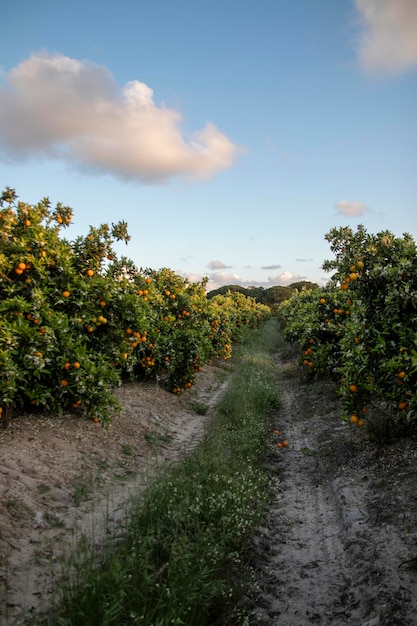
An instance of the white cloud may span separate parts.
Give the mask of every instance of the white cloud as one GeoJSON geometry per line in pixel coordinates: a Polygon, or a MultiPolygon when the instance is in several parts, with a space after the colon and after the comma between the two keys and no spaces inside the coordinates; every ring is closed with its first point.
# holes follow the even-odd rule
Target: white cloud
{"type": "Polygon", "coordinates": [[[362,67],[368,72],[378,72],[399,73],[417,65],[417,0],[355,0],[356,7],[360,13],[363,30],[359,43],[358,54],[362,67]]]}
{"type": "Polygon", "coordinates": [[[277,285],[284,286],[289,285],[295,282],[300,282],[298,281],[306,280],[306,276],[299,276],[295,275],[288,271],[285,271],[280,274],[276,276],[268,276],[268,286],[273,286],[277,285]]]}
{"type": "Polygon", "coordinates": [[[351,201],[343,200],[336,203],[335,207],[340,215],[352,217],[357,217],[361,216],[369,210],[367,206],[361,202],[355,201],[351,201]]]}
{"type": "Polygon", "coordinates": [[[261,269],[264,270],[271,270],[280,269],[282,266],[278,264],[276,265],[262,266],[261,269]]]}
{"type": "Polygon", "coordinates": [[[286,286],[292,283],[301,281],[308,280],[306,276],[295,275],[288,271],[285,271],[280,274],[275,276],[268,276],[267,281],[245,280],[235,274],[230,274],[223,272],[214,272],[208,276],[209,279],[207,287],[207,291],[211,291],[217,289],[222,286],[229,285],[239,285],[243,287],[263,287],[267,289],[274,286],[286,286]]]}
{"type": "Polygon", "coordinates": [[[8,158],[23,159],[40,156],[64,159],[80,167],[111,174],[121,178],[161,183],[173,177],[205,179],[233,164],[240,150],[209,121],[203,129],[188,135],[180,131],[181,116],[178,111],[154,103],[153,90],[147,85],[136,80],[130,81],[121,89],[108,69],[86,61],[79,61],[60,54],[37,53],[32,55],[4,76],[6,85],[0,85],[0,146],[8,158]]]}
{"type": "Polygon", "coordinates": [[[226,269],[230,268],[232,266],[229,266],[225,265],[222,261],[218,260],[216,260],[208,263],[207,266],[208,268],[213,270],[226,269]]]}

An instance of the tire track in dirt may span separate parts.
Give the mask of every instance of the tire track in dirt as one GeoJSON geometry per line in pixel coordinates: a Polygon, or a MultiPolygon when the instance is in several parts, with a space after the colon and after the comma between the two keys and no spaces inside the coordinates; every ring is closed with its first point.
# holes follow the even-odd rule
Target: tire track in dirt
{"type": "Polygon", "coordinates": [[[261,528],[254,539],[254,575],[257,581],[249,599],[252,617],[250,623],[272,626],[306,626],[313,623],[322,626],[417,626],[417,604],[415,590],[417,574],[399,570],[400,561],[409,557],[408,549],[395,530],[376,524],[371,515],[372,492],[365,471],[353,472],[349,462],[349,427],[340,422],[341,407],[329,388],[320,383],[306,384],[299,380],[293,363],[280,366],[282,405],[277,413],[275,426],[289,443],[289,448],[275,449],[275,439],[271,444],[270,471],[280,479],[268,512],[268,524],[261,528]],[[338,445],[343,451],[338,455],[338,445]],[[336,446],[335,452],[327,454],[336,446]]]}

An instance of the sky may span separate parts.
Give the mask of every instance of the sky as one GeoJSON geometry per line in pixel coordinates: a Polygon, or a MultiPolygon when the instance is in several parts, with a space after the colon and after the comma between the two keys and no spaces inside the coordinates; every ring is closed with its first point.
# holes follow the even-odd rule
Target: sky
{"type": "Polygon", "coordinates": [[[325,235],[334,227],[363,225],[371,233],[389,230],[399,237],[408,232],[417,240],[417,0],[118,0],[13,0],[0,0],[0,188],[13,187],[21,200],[32,204],[47,196],[54,205],[59,202],[74,209],[73,225],[63,235],[70,240],[87,233],[89,227],[126,220],[132,241],[117,248],[140,268],[169,268],[193,282],[208,276],[208,290],[231,284],[269,287],[307,280],[324,284],[331,277],[320,268],[324,260],[333,258],[325,235]]]}

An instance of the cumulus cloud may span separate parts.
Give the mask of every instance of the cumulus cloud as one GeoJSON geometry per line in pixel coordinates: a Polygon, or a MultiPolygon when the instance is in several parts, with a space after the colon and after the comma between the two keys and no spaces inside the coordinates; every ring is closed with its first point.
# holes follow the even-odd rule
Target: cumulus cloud
{"type": "Polygon", "coordinates": [[[361,202],[355,201],[351,201],[343,200],[336,203],[335,207],[337,211],[340,215],[352,217],[360,217],[370,209],[366,205],[361,202]]]}
{"type": "Polygon", "coordinates": [[[215,260],[208,263],[207,266],[208,268],[213,270],[228,269],[231,267],[223,263],[223,262],[219,260],[215,260]]]}
{"type": "Polygon", "coordinates": [[[306,280],[306,276],[301,276],[295,275],[288,271],[285,271],[280,274],[276,276],[268,276],[268,286],[273,286],[277,285],[284,286],[290,285],[292,283],[301,281],[306,280]]]}
{"type": "Polygon", "coordinates": [[[209,121],[201,130],[188,134],[181,131],[181,116],[179,112],[162,105],[155,104],[153,91],[147,84],[134,79],[121,88],[107,69],[87,61],[81,61],[59,54],[44,53],[33,54],[4,76],[4,84],[0,86],[0,146],[9,158],[22,159],[40,156],[65,159],[79,167],[101,173],[109,173],[123,179],[135,179],[145,182],[162,183],[173,177],[205,179],[231,166],[240,150],[209,121]]]}
{"type": "Polygon", "coordinates": [[[288,271],[285,271],[275,276],[268,276],[267,281],[257,281],[244,279],[235,274],[230,274],[223,272],[215,272],[209,275],[208,279],[207,291],[211,291],[220,287],[227,285],[239,285],[243,287],[263,287],[267,289],[274,286],[286,286],[292,283],[307,280],[306,276],[295,275],[288,271]]]}
{"type": "Polygon", "coordinates": [[[263,270],[271,270],[280,269],[282,266],[278,264],[279,265],[275,265],[263,266],[260,268],[263,270]]]}
{"type": "Polygon", "coordinates": [[[413,67],[417,66],[417,4],[416,0],[354,0],[360,14],[363,30],[359,41],[358,54],[360,62],[366,72],[378,72],[399,73],[413,67]]]}

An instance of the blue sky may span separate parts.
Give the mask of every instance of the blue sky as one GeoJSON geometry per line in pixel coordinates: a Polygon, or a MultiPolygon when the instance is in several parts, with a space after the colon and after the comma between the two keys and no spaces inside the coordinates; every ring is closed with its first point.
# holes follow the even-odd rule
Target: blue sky
{"type": "Polygon", "coordinates": [[[1,187],[12,186],[23,201],[34,203],[45,196],[74,208],[74,223],[66,233],[69,239],[86,233],[89,226],[126,220],[132,242],[119,249],[142,268],[168,267],[193,281],[208,275],[210,289],[226,284],[271,286],[309,279],[323,284],[329,277],[320,267],[332,255],[323,235],[335,226],[364,224],[370,233],[388,229],[398,236],[409,231],[417,240],[417,0],[167,0],[110,2],[106,0],[17,0],[0,4],[0,175],[1,187]]]}

